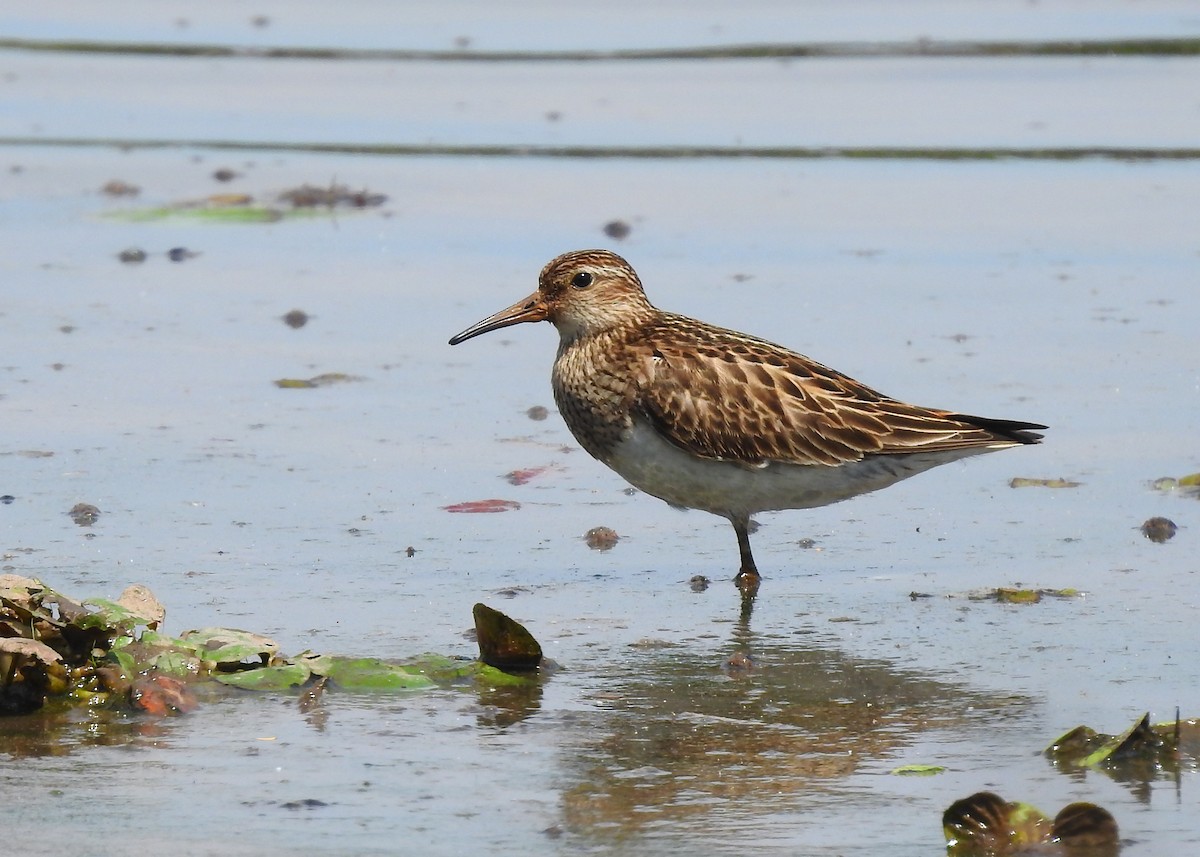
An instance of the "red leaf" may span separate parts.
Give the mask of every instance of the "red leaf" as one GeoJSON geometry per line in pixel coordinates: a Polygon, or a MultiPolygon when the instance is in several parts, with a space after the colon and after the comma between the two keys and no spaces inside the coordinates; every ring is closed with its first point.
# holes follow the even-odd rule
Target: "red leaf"
{"type": "Polygon", "coordinates": [[[444,511],[455,513],[492,513],[520,509],[520,504],[515,501],[499,499],[489,499],[464,502],[443,507],[444,511]]]}
{"type": "Polygon", "coordinates": [[[524,485],[550,468],[547,466],[541,466],[511,471],[503,477],[510,483],[515,486],[524,485]]]}
{"type": "Polygon", "coordinates": [[[171,677],[162,675],[146,676],[140,677],[134,681],[130,694],[133,706],[156,716],[168,716],[190,712],[195,709],[197,702],[196,698],[183,682],[171,677]]]}

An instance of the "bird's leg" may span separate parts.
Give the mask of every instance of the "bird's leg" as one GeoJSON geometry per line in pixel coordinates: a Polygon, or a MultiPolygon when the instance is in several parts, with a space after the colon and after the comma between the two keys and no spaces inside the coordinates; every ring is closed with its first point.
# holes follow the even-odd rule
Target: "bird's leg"
{"type": "Polygon", "coordinates": [[[742,592],[744,596],[752,598],[757,592],[761,578],[752,555],[748,532],[749,524],[749,516],[736,516],[730,518],[737,537],[740,555],[740,569],[735,578],[735,583],[742,592]]]}

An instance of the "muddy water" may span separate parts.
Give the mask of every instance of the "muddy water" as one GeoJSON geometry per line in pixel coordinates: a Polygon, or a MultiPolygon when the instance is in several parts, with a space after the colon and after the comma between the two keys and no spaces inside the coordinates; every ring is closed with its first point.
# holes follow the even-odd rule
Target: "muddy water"
{"type": "MultiPolygon", "coordinates": [[[[1198,841],[1193,769],[1146,783],[1056,772],[1036,751],[1078,722],[1118,732],[1146,709],[1161,719],[1200,709],[1194,642],[1196,498],[1151,490],[1151,479],[1200,471],[1193,440],[1200,398],[1194,206],[1200,187],[1193,161],[396,157],[263,149],[126,149],[89,143],[94,137],[425,142],[381,121],[388,83],[365,95],[287,100],[314,78],[312,66],[158,59],[198,95],[166,98],[137,58],[1,53],[25,108],[5,126],[0,387],[0,536],[5,568],[80,595],[114,596],[131,581],[148,584],[167,605],[170,631],[219,623],[269,633],[286,649],[401,657],[428,650],[469,655],[470,605],[481,600],[522,620],[564,668],[533,694],[452,689],[395,698],[329,692],[319,713],[300,714],[292,697],[217,693],[188,718],[5,722],[0,790],[25,853],[50,853],[44,814],[85,853],[166,847],[179,854],[588,853],[941,853],[940,814],[951,801],[983,788],[1054,811],[1073,800],[1094,800],[1115,813],[1132,854],[1184,853],[1198,841]],[[548,325],[512,329],[450,350],[448,336],[531,290],[540,264],[563,249],[610,245],[636,264],[656,304],[782,341],[902,399],[1051,424],[1046,444],[944,467],[878,495],[815,511],[764,516],[754,546],[767,579],[752,616],[742,614],[732,583],[736,545],[726,522],[636,495],[578,449],[556,415],[532,421],[528,408],[552,405],[547,380],[556,337],[548,325]],[[382,209],[266,224],[137,223],[111,215],[227,191],[262,194],[331,180],[389,195],[382,209]],[[1016,585],[1082,589],[1083,596],[1014,607],[968,599],[974,588],[1016,585]],[[79,100],[45,69],[57,63],[124,82],[79,100]],[[214,84],[241,72],[252,110],[231,124],[214,84]],[[449,515],[442,506],[490,497],[520,502],[517,512],[449,515]],[[337,372],[362,379],[319,389],[278,389],[273,381],[337,372]],[[1144,540],[1137,526],[1159,514],[1182,527],[1164,546],[1144,540]],[[613,551],[590,551],[581,534],[600,524],[622,535],[613,551]],[[1008,488],[1012,476],[1071,478],[1077,489],[1008,488]],[[98,190],[112,178],[141,186],[137,199],[110,199],[98,190]],[[65,513],[81,500],[102,509],[93,527],[79,527],[65,513]],[[937,777],[894,776],[901,764],[944,765],[937,777]],[[20,141],[40,127],[76,147],[20,141]],[[524,486],[508,483],[510,470],[546,467],[524,486]],[[633,227],[622,242],[601,232],[615,218],[633,227]],[[300,330],[280,321],[294,307],[313,316],[300,330]],[[138,266],[115,259],[131,246],[151,254],[138,266]],[[175,263],[164,254],[177,246],[199,254],[175,263]],[[286,107],[267,111],[259,83],[286,107]],[[229,184],[211,178],[223,166],[241,174],[229,184]]],[[[791,142],[1176,146],[1189,138],[1177,88],[1194,60],[1072,63],[1015,65],[935,63],[880,77],[879,98],[931,74],[946,99],[997,96],[988,124],[957,122],[953,106],[875,124],[839,120],[834,97],[810,103],[809,123],[790,113],[791,142]],[[1136,104],[1144,124],[1077,109],[1074,93],[1137,93],[1148,78],[1158,96],[1136,104]]],[[[453,141],[588,143],[590,123],[628,145],[729,140],[679,113],[656,120],[654,87],[604,122],[603,68],[545,99],[516,66],[494,80],[525,100],[488,102],[510,125],[439,100],[453,141]],[[580,126],[543,116],[573,93],[596,112],[580,126]]],[[[485,81],[454,65],[430,84],[483,99],[485,81]]],[[[724,67],[727,93],[773,85],[753,63],[724,67]]],[[[688,92],[688,76],[670,64],[635,68],[667,91],[688,92]]],[[[732,126],[767,144],[778,118],[749,111],[732,126]]],[[[870,63],[841,69],[868,86],[870,63]]]]}

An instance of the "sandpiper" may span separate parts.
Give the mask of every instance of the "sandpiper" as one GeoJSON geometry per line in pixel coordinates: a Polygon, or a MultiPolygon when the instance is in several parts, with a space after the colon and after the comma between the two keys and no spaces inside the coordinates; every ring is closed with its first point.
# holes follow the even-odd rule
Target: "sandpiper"
{"type": "Polygon", "coordinates": [[[535,293],[476,323],[448,341],[452,346],[482,334],[522,322],[551,321],[561,336],[552,373],[553,395],[567,426],[584,449],[642,491],[678,507],[706,510],[731,521],[740,551],[739,587],[755,592],[760,578],[749,543],[750,516],[761,511],[818,507],[874,491],[944,463],[977,454],[1040,441],[1040,424],[980,417],[912,405],[888,397],[805,356],[765,340],[657,309],[647,299],[638,275],[624,259],[607,250],[583,250],[562,254],[543,267],[535,293]]]}

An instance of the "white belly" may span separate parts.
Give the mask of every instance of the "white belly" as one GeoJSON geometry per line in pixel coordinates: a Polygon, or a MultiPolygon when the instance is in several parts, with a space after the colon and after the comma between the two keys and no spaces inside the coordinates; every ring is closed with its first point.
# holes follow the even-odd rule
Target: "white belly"
{"type": "Polygon", "coordinates": [[[756,468],[733,462],[696,458],[670,443],[647,425],[635,420],[633,428],[604,462],[634,486],[675,506],[699,509],[726,517],[751,515],[760,511],[819,507],[882,488],[943,463],[990,450],[985,447],[952,452],[920,453],[869,457],[861,461],[838,466],[804,465],[770,462],[756,468]]]}

